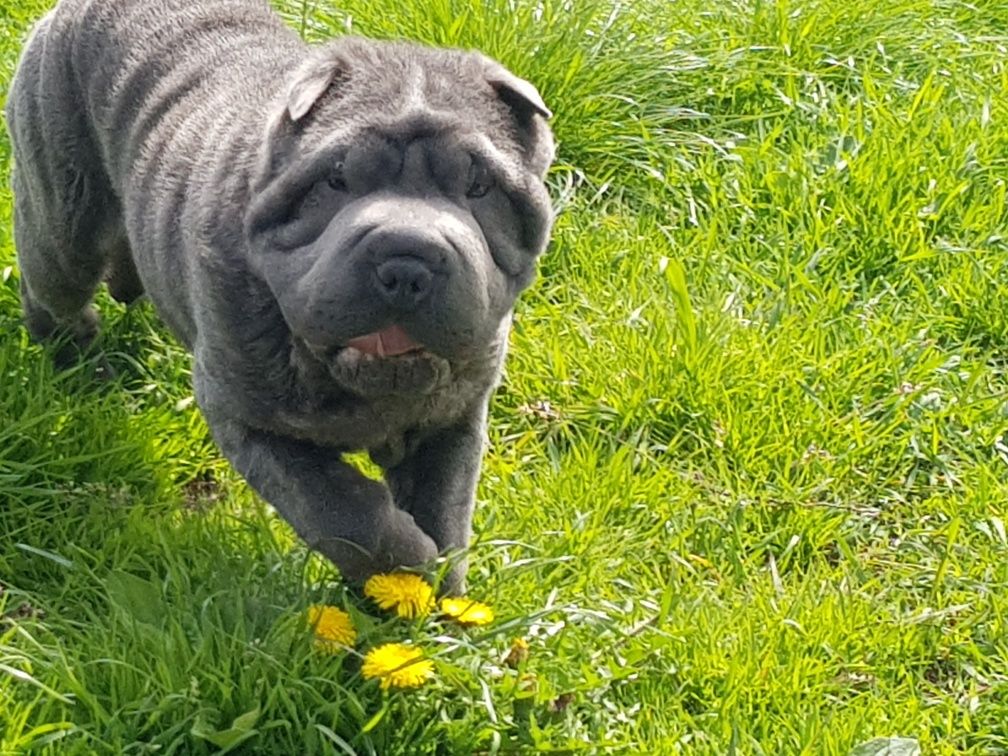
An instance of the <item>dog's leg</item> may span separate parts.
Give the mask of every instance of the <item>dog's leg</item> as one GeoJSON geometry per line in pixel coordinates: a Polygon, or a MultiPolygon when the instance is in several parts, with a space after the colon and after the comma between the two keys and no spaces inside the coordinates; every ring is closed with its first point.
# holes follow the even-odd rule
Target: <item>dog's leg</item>
{"type": "Polygon", "coordinates": [[[367,478],[343,460],[337,451],[248,427],[218,409],[213,400],[216,391],[201,380],[198,371],[193,371],[197,397],[217,444],[234,467],[263,498],[277,509],[306,543],[334,562],[346,580],[359,582],[376,573],[390,571],[398,567],[421,566],[437,557],[437,546],[417,525],[409,514],[394,506],[390,492],[384,484],[367,478]]]}
{"type": "Polygon", "coordinates": [[[109,239],[107,249],[108,267],[105,278],[109,293],[118,302],[129,305],[139,298],[144,292],[144,287],[137,271],[127,239],[124,232],[109,239]]]}
{"type": "Polygon", "coordinates": [[[68,363],[77,351],[87,349],[98,333],[99,319],[90,302],[106,268],[110,240],[115,234],[124,239],[118,207],[86,124],[85,116],[57,52],[47,51],[48,20],[42,21],[30,38],[9,92],[6,114],[13,145],[14,235],[20,274],[20,285],[25,322],[34,340],[70,339],[55,355],[58,363],[68,363]]]}
{"type": "Polygon", "coordinates": [[[50,202],[44,211],[35,204],[19,178],[27,169],[22,165],[17,168],[15,175],[14,235],[20,274],[20,289],[25,323],[32,338],[39,341],[69,340],[54,356],[59,367],[65,367],[77,353],[88,349],[99,331],[99,315],[90,303],[103,272],[105,261],[93,239],[84,234],[74,234],[73,214],[90,211],[88,207],[65,207],[65,212],[53,211],[59,203],[50,202]]]}
{"type": "Polygon", "coordinates": [[[465,552],[469,544],[476,489],[484,446],[485,412],[480,412],[478,417],[455,427],[439,431],[427,438],[398,464],[385,472],[397,506],[410,513],[422,530],[431,536],[441,552],[453,552],[456,559],[442,586],[443,592],[464,593],[467,564],[465,552]]]}

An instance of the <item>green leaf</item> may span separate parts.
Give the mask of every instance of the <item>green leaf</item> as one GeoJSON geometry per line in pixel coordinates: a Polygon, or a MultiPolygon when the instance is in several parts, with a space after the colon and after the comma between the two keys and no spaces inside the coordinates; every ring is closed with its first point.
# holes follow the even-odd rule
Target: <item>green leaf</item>
{"type": "Polygon", "coordinates": [[[0,662],[0,673],[3,673],[19,681],[28,683],[35,686],[54,698],[68,704],[73,703],[71,699],[59,693],[55,690],[41,682],[27,672],[4,663],[0,662]]]}
{"type": "Polygon", "coordinates": [[[204,719],[197,719],[190,731],[191,735],[209,742],[226,752],[258,733],[254,728],[261,713],[259,706],[235,718],[230,727],[220,730],[212,730],[204,719]]]}
{"type": "Polygon", "coordinates": [[[360,731],[363,734],[368,732],[375,728],[384,717],[388,710],[387,702],[385,705],[364,724],[360,731]]]}
{"type": "Polygon", "coordinates": [[[162,624],[167,611],[158,585],[127,572],[117,570],[110,573],[105,582],[110,601],[131,616],[136,621],[158,627],[162,624]]]}
{"type": "Polygon", "coordinates": [[[51,744],[77,731],[77,727],[71,722],[61,721],[48,723],[38,726],[23,734],[15,742],[16,747],[25,748],[29,745],[37,749],[43,746],[51,744]]]}
{"type": "Polygon", "coordinates": [[[891,737],[874,739],[858,745],[850,752],[850,756],[920,756],[921,752],[919,742],[914,738],[891,737]]]}
{"type": "Polygon", "coordinates": [[[356,752],[345,740],[338,735],[330,728],[317,722],[315,725],[316,729],[332,742],[338,748],[349,756],[355,756],[356,752]]]}
{"type": "Polygon", "coordinates": [[[370,634],[378,624],[373,617],[360,610],[352,603],[348,603],[345,608],[355,628],[361,636],[366,636],[370,634]]]}
{"type": "Polygon", "coordinates": [[[659,270],[664,276],[673,300],[677,321],[683,342],[684,351],[688,361],[692,360],[696,356],[697,348],[697,326],[686,279],[685,270],[680,262],[672,258],[662,257],[659,262],[659,270]]]}
{"type": "Polygon", "coordinates": [[[235,718],[232,724],[232,729],[251,730],[256,724],[261,713],[261,710],[259,706],[235,718]]]}
{"type": "Polygon", "coordinates": [[[21,550],[47,559],[61,566],[69,569],[73,569],[74,565],[72,561],[61,555],[49,550],[43,549],[22,543],[16,543],[16,547],[21,550]]]}

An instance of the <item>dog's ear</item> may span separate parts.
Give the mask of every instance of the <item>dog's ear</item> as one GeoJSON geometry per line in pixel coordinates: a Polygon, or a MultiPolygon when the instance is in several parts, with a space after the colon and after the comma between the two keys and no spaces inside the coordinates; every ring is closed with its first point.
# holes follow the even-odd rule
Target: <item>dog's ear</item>
{"type": "Polygon", "coordinates": [[[533,84],[513,74],[502,66],[492,61],[488,61],[487,72],[487,80],[502,100],[522,117],[526,117],[534,113],[548,119],[552,117],[552,113],[533,84]]]}
{"type": "Polygon", "coordinates": [[[312,48],[306,58],[288,75],[284,89],[279,88],[269,116],[254,172],[251,187],[254,192],[261,192],[284,170],[296,161],[298,153],[298,138],[303,129],[300,123],[310,113],[329,90],[350,78],[351,68],[350,58],[334,45],[312,48]]]}
{"type": "Polygon", "coordinates": [[[287,90],[286,113],[291,122],[296,123],[307,115],[322,96],[336,81],[348,76],[350,66],[346,59],[336,51],[329,49],[310,56],[295,70],[287,90]]]}
{"type": "Polygon", "coordinates": [[[554,141],[549,127],[545,120],[552,117],[552,113],[533,84],[515,75],[498,63],[488,58],[484,58],[484,76],[502,102],[506,104],[511,111],[519,128],[518,136],[524,149],[526,164],[534,173],[544,176],[554,158],[554,141]]]}

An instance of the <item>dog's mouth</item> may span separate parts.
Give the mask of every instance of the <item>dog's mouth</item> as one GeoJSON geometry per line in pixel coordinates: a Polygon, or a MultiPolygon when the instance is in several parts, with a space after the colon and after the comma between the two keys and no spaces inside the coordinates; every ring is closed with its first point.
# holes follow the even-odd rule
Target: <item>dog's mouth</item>
{"type": "Polygon", "coordinates": [[[450,380],[451,370],[448,360],[435,354],[408,334],[401,326],[392,325],[375,332],[350,339],[341,346],[322,348],[304,342],[333,379],[344,388],[363,396],[372,396],[396,394],[427,394],[445,385],[450,380]]]}
{"type": "Polygon", "coordinates": [[[393,325],[382,330],[351,339],[347,342],[346,346],[367,355],[381,358],[398,356],[425,351],[423,345],[413,339],[401,326],[393,325]]]}

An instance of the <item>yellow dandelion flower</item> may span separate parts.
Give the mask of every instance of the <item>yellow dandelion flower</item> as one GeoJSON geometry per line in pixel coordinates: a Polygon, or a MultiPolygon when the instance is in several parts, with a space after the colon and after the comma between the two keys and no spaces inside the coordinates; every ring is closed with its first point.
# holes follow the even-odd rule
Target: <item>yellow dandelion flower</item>
{"type": "Polygon", "coordinates": [[[389,610],[394,609],[400,617],[411,619],[427,615],[435,606],[433,588],[419,576],[411,573],[377,574],[368,579],[364,587],[364,594],[371,598],[383,609],[389,610]]]}
{"type": "Polygon", "coordinates": [[[442,613],[464,625],[486,625],[494,620],[494,612],[488,605],[478,602],[463,598],[446,598],[441,599],[440,607],[442,613]]]}
{"type": "Polygon", "coordinates": [[[423,653],[420,649],[399,643],[388,643],[366,652],[362,668],[362,675],[368,679],[380,678],[381,689],[387,690],[391,687],[401,688],[418,687],[434,676],[433,662],[423,658],[423,653]]]}
{"type": "Polygon", "coordinates": [[[341,646],[351,646],[355,642],[357,633],[350,617],[345,611],[332,606],[315,604],[309,607],[307,614],[307,622],[314,632],[316,648],[327,651],[335,651],[341,646]]]}

